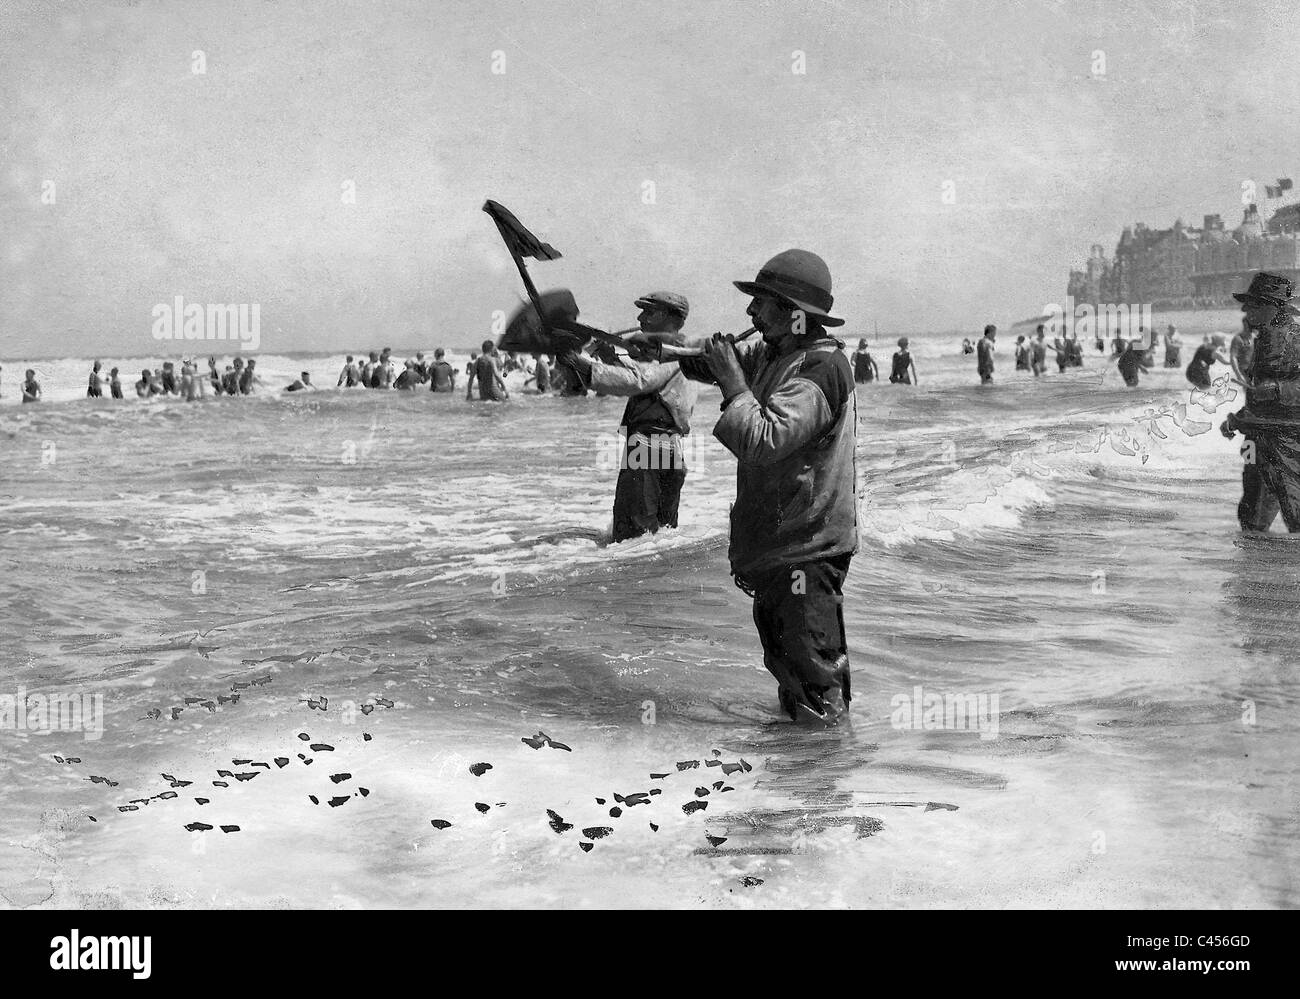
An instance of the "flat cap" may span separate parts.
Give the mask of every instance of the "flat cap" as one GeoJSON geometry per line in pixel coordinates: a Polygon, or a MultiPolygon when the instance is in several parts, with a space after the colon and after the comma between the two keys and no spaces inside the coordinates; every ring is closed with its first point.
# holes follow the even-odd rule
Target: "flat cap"
{"type": "Polygon", "coordinates": [[[665,308],[676,312],[685,319],[689,313],[689,304],[685,297],[677,293],[662,291],[656,291],[644,295],[636,300],[634,304],[640,308],[665,308]]]}

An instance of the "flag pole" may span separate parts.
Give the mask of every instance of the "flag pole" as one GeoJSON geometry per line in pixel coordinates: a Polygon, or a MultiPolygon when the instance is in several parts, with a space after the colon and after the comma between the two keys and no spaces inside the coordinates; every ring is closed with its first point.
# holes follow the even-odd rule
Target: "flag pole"
{"type": "Polygon", "coordinates": [[[517,253],[511,241],[506,235],[500,223],[494,218],[494,222],[516,266],[527,291],[530,300],[536,310],[544,328],[550,328],[542,311],[539,295],[523,260],[517,253]]]}

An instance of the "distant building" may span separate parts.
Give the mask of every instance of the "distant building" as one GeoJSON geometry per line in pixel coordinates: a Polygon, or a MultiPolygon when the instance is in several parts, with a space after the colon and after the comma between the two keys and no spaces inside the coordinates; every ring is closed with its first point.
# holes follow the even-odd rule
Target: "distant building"
{"type": "MultiPolygon", "coordinates": [[[[1105,304],[1147,304],[1167,310],[1233,307],[1237,304],[1230,296],[1248,286],[1251,275],[1263,269],[1300,280],[1300,203],[1268,205],[1270,213],[1266,219],[1254,203],[1245,208],[1241,224],[1228,234],[1219,215],[1205,215],[1201,229],[1186,226],[1178,219],[1170,229],[1152,229],[1142,222],[1124,228],[1111,261],[1100,244],[1094,244],[1083,269],[1070,271],[1067,293],[1078,303],[1105,304]]],[[[1292,189],[1289,179],[1268,190],[1279,196],[1292,189]]]]}

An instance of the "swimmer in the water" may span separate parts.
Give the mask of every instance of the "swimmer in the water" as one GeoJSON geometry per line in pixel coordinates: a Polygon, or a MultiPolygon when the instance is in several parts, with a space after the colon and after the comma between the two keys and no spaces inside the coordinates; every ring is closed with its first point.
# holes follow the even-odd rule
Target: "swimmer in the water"
{"type": "Polygon", "coordinates": [[[1211,387],[1210,368],[1216,361],[1231,366],[1231,360],[1223,351],[1228,339],[1221,333],[1214,333],[1210,338],[1210,342],[1198,348],[1186,370],[1186,379],[1197,388],[1206,389],[1211,387]]]}
{"type": "Polygon", "coordinates": [[[194,370],[189,360],[183,360],[182,365],[180,379],[180,393],[183,399],[187,401],[192,401],[196,398],[195,385],[194,370]]]}
{"type": "Polygon", "coordinates": [[[1020,371],[1022,370],[1027,371],[1031,370],[1030,355],[1031,352],[1024,335],[1018,335],[1015,347],[1015,370],[1020,371]]]}
{"type": "Polygon", "coordinates": [[[236,358],[233,365],[227,365],[223,374],[222,381],[222,389],[226,395],[233,396],[238,394],[239,379],[242,369],[242,359],[236,358]]]}
{"type": "Polygon", "coordinates": [[[27,403],[40,401],[42,394],[39,382],[37,382],[34,369],[27,369],[25,375],[25,381],[22,387],[22,403],[27,403]]]}
{"type": "MultiPolygon", "coordinates": [[[[467,387],[467,393],[472,393],[475,382],[479,384],[479,400],[484,401],[503,401],[508,399],[509,394],[497,364],[492,342],[488,340],[483,342],[483,352],[475,362],[467,387]]],[[[467,398],[473,397],[467,394],[467,398]]]]}
{"type": "Polygon", "coordinates": [[[341,386],[349,388],[356,386],[360,380],[360,373],[354,360],[353,355],[347,355],[345,364],[339,376],[337,386],[341,386]]]}
{"type": "Polygon", "coordinates": [[[286,387],[285,391],[289,392],[293,392],[316,389],[311,382],[309,372],[303,371],[298,379],[286,387]]]}
{"type": "Polygon", "coordinates": [[[214,394],[220,395],[222,386],[221,376],[217,368],[215,356],[210,356],[208,360],[209,369],[208,378],[211,384],[214,394]]]}
{"type": "Polygon", "coordinates": [[[1139,387],[1140,373],[1149,371],[1151,367],[1146,352],[1143,348],[1143,341],[1135,339],[1128,342],[1124,350],[1118,355],[1117,365],[1127,387],[1139,387]]]}
{"type": "Polygon", "coordinates": [[[111,369],[109,383],[111,398],[120,400],[123,399],[123,392],[121,382],[119,376],[119,369],[115,367],[111,369]]]}
{"type": "Polygon", "coordinates": [[[879,380],[879,371],[876,363],[869,352],[867,339],[860,339],[858,348],[851,357],[855,383],[861,384],[879,380]]]}
{"type": "Polygon", "coordinates": [[[405,362],[403,370],[394,381],[393,388],[400,390],[413,390],[420,382],[419,374],[414,360],[408,358],[405,362]]]}
{"type": "Polygon", "coordinates": [[[430,391],[437,392],[454,391],[455,385],[456,372],[452,365],[445,360],[445,351],[441,348],[435,349],[434,360],[429,367],[429,381],[430,391]]]}
{"type": "Polygon", "coordinates": [[[255,373],[255,359],[249,359],[246,365],[239,384],[239,390],[241,394],[246,395],[253,394],[256,388],[261,387],[265,387],[265,383],[258,374],[255,373]]]}
{"type": "Polygon", "coordinates": [[[893,356],[891,369],[890,382],[896,384],[919,384],[915,366],[909,350],[909,338],[904,336],[899,338],[897,342],[899,349],[893,356]]]}
{"type": "Polygon", "coordinates": [[[141,378],[134,385],[137,396],[141,398],[146,398],[156,393],[151,390],[153,381],[153,377],[152,373],[148,368],[142,369],[141,378]]]}
{"type": "Polygon", "coordinates": [[[1046,348],[1044,324],[1038,324],[1034,338],[1030,342],[1031,366],[1034,376],[1038,377],[1046,374],[1046,348]]]}
{"type": "Polygon", "coordinates": [[[550,389],[550,365],[545,356],[539,352],[533,354],[534,364],[533,378],[538,394],[547,394],[550,389]]]}
{"type": "Polygon", "coordinates": [[[161,383],[163,393],[168,395],[179,394],[179,389],[173,363],[174,362],[168,361],[163,364],[161,383]]]}
{"type": "Polygon", "coordinates": [[[97,359],[93,364],[93,368],[89,378],[87,393],[87,398],[101,398],[103,394],[103,378],[100,373],[102,365],[101,361],[97,359]]]}

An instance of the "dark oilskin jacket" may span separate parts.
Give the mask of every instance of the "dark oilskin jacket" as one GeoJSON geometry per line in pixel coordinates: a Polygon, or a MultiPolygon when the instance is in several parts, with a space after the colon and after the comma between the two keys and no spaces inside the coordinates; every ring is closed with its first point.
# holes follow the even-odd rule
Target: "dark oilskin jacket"
{"type": "MultiPolygon", "coordinates": [[[[736,500],[732,508],[729,556],[733,572],[748,579],[803,562],[854,552],[857,546],[855,447],[857,418],[855,388],[850,363],[833,338],[823,335],[788,340],[780,350],[762,342],[741,354],[741,363],[749,389],[727,401],[713,434],[738,460],[736,500]]],[[[694,380],[715,382],[703,358],[682,359],[681,371],[694,380]]]]}

